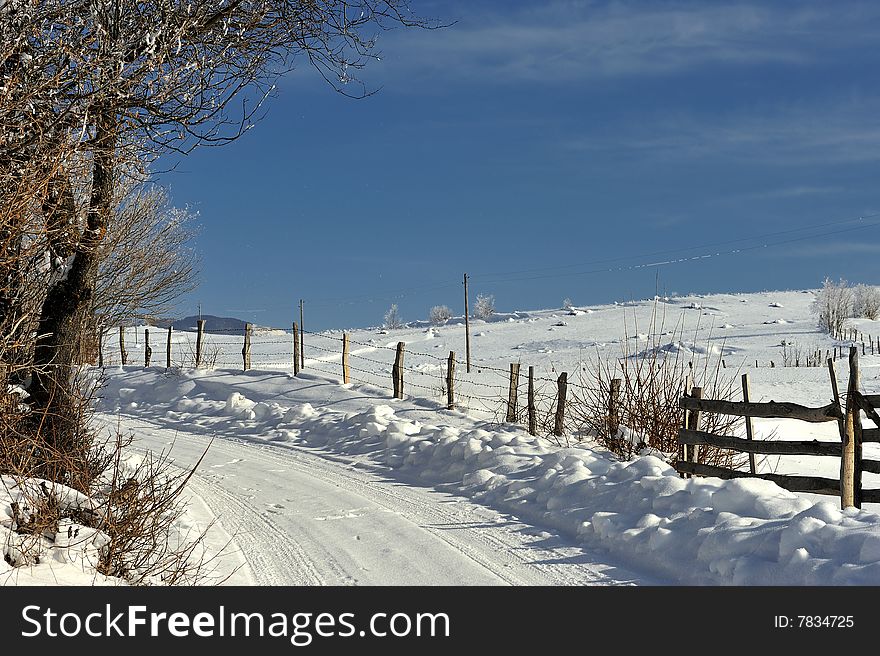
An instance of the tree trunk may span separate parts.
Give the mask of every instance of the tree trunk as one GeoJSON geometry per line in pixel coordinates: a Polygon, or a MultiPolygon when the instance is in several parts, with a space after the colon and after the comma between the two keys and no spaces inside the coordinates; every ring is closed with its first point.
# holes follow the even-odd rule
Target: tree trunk
{"type": "Polygon", "coordinates": [[[76,370],[81,361],[82,347],[98,273],[98,252],[113,210],[113,183],[115,156],[115,117],[104,113],[96,119],[91,193],[85,229],[76,247],[71,265],[66,277],[49,289],[42,308],[34,354],[34,372],[30,389],[32,408],[44,427],[44,436],[50,445],[68,454],[80,444],[76,436],[81,435],[84,392],[77,383],[76,370]]]}

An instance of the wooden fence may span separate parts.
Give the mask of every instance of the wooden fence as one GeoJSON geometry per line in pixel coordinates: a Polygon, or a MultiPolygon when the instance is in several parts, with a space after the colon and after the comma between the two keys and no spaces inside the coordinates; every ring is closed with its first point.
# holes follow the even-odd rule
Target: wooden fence
{"type": "Polygon", "coordinates": [[[830,404],[816,408],[790,403],[771,402],[760,403],[702,399],[700,388],[694,388],[691,394],[680,399],[680,407],[685,411],[683,426],[679,432],[680,458],[675,467],[684,476],[698,475],[725,478],[754,477],[772,481],[786,490],[840,496],[842,507],[861,507],[862,502],[880,503],[880,489],[862,489],[862,472],[880,473],[880,461],[863,459],[862,442],[880,442],[880,418],[874,406],[880,404],[880,395],[864,395],[859,390],[858,347],[852,346],[849,353],[849,379],[844,409],[838,392],[833,358],[828,360],[834,399],[830,404]],[[705,445],[751,454],[833,456],[841,459],[839,479],[766,473],[756,474],[753,465],[748,472],[699,463],[699,445],[705,445]],[[752,439],[751,418],[781,418],[813,423],[837,421],[840,442],[820,441],[762,441],[752,439]],[[747,438],[717,435],[699,430],[701,412],[716,413],[744,417],[747,425],[747,438]],[[862,410],[877,428],[863,429],[861,421],[862,410]]]}

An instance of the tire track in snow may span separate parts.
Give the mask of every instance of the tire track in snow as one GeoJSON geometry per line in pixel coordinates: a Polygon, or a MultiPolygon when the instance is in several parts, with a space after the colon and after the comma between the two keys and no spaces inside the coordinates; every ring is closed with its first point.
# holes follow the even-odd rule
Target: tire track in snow
{"type": "MultiPolygon", "coordinates": [[[[295,452],[298,457],[305,455],[309,461],[301,470],[314,475],[318,470],[323,479],[329,474],[331,479],[342,477],[365,498],[393,512],[399,512],[402,506],[406,506],[405,518],[444,541],[462,554],[511,585],[569,585],[573,583],[571,573],[562,565],[545,562],[539,566],[534,563],[539,560],[558,560],[561,554],[532,545],[525,550],[522,539],[508,529],[500,526],[484,526],[488,520],[474,511],[462,512],[461,503],[470,505],[471,501],[451,495],[459,512],[446,510],[453,504],[424,500],[428,490],[399,485],[391,489],[381,481],[364,480],[365,476],[352,475],[351,463],[343,459],[328,459],[297,448],[295,452]],[[517,566],[525,568],[526,577],[512,569],[517,566]],[[340,462],[346,469],[333,466],[327,463],[340,462]],[[507,558],[515,560],[514,564],[502,562],[507,558]],[[458,539],[459,532],[469,539],[458,539]],[[463,523],[461,515],[470,515],[463,523]],[[455,529],[443,529],[444,524],[455,529]]],[[[618,582],[600,573],[579,567],[580,578],[576,584],[603,584],[616,585],[618,582]]]]}
{"type": "MultiPolygon", "coordinates": [[[[414,501],[406,487],[398,487],[392,491],[384,489],[384,483],[376,481],[364,481],[370,475],[365,472],[361,476],[345,473],[344,464],[335,464],[320,457],[294,448],[277,451],[268,445],[257,445],[244,441],[225,438],[221,441],[215,440],[211,448],[226,451],[226,455],[241,455],[241,447],[251,450],[248,460],[259,463],[266,469],[278,467],[294,470],[299,474],[315,478],[331,486],[340,486],[381,508],[396,515],[434,536],[508,585],[528,585],[530,582],[509,571],[508,567],[496,560],[510,554],[510,545],[498,543],[496,547],[490,540],[476,539],[482,532],[468,526],[464,531],[472,539],[470,544],[451,535],[438,526],[446,523],[461,528],[461,519],[448,512],[429,512],[430,504],[414,501]],[[233,452],[228,448],[232,443],[237,447],[233,452]]],[[[357,572],[344,572],[327,549],[314,540],[309,541],[314,543],[313,559],[319,555],[318,561],[341,580],[356,580],[357,572]]],[[[254,514],[253,508],[237,499],[230,504],[243,514],[254,514]]],[[[258,515],[274,534],[283,534],[283,530],[262,514],[258,515]]],[[[313,564],[311,568],[322,585],[327,583],[313,564]]],[[[202,493],[209,497],[221,486],[212,486],[202,493]]],[[[235,497],[223,489],[224,501],[229,501],[235,497]]],[[[269,540],[264,548],[273,549],[274,541],[269,540]]]]}
{"type": "MultiPolygon", "coordinates": [[[[328,458],[295,446],[279,447],[255,444],[234,438],[215,441],[211,448],[225,449],[231,457],[241,456],[240,447],[250,449],[250,460],[263,462],[267,468],[282,467],[293,469],[304,475],[315,477],[330,485],[344,483],[344,487],[383,509],[400,515],[406,520],[439,539],[464,556],[509,585],[618,585],[619,581],[585,567],[576,568],[552,562],[566,557],[557,551],[533,545],[524,546],[523,538],[510,529],[486,524],[490,521],[477,510],[471,510],[471,502],[461,497],[449,496],[453,503],[439,503],[431,497],[436,491],[399,484],[392,488],[390,483],[375,479],[369,472],[354,469],[352,462],[334,455],[328,458]],[[238,447],[232,452],[227,448],[231,443],[238,447]],[[470,509],[464,512],[462,503],[470,509]]],[[[334,564],[328,551],[322,548],[328,564],[334,564]]]]}
{"type": "Polygon", "coordinates": [[[266,517],[225,489],[197,473],[189,480],[194,492],[201,497],[212,512],[221,519],[227,531],[231,533],[233,541],[238,543],[252,570],[257,585],[322,585],[327,584],[303,548],[266,517]],[[278,571],[278,564],[286,564],[283,573],[278,571]],[[232,517],[239,521],[233,524],[232,517]]]}
{"type": "MultiPolygon", "coordinates": [[[[586,565],[562,564],[567,560],[583,562],[584,553],[572,545],[565,550],[540,545],[541,536],[528,535],[522,530],[527,525],[514,518],[506,517],[514,527],[500,525],[497,512],[462,497],[419,485],[412,487],[391,478],[385,479],[358,467],[355,460],[319,449],[290,444],[283,446],[261,444],[231,436],[213,440],[210,451],[225,461],[243,459],[263,472],[280,469],[292,470],[299,476],[320,481],[325,486],[341,488],[387,512],[395,514],[412,526],[440,541],[504,585],[618,585],[622,582],[586,565]]],[[[222,521],[246,555],[258,585],[320,585],[357,582],[360,572],[347,570],[336,556],[351,556],[344,550],[335,555],[332,549],[341,545],[324,545],[305,529],[292,535],[263,511],[229,488],[236,476],[227,479],[211,467],[193,477],[193,490],[222,521]]],[[[134,415],[127,415],[133,420],[160,431],[170,430],[160,423],[134,415]]],[[[187,431],[187,436],[205,447],[211,438],[204,433],[187,431]]],[[[424,560],[425,553],[413,553],[410,557],[424,560]]],[[[205,427],[191,426],[202,432],[205,427]]]]}

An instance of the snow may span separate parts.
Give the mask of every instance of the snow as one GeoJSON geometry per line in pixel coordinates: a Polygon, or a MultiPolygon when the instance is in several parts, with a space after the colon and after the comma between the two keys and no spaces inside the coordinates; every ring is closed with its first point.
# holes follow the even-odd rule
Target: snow
{"type": "MultiPolygon", "coordinates": [[[[215,550],[228,535],[240,548],[227,565],[240,567],[232,582],[320,584],[486,584],[859,585],[880,585],[880,507],[841,510],[836,497],[792,493],[761,479],[681,478],[658,451],[645,449],[630,461],[622,460],[592,442],[531,437],[522,427],[493,420],[486,405],[451,411],[426,386],[437,385],[445,370],[424,349],[460,350],[464,327],[450,323],[442,331],[398,330],[388,345],[407,341],[407,375],[426,389],[409,387],[406,400],[390,399],[388,355],[380,344],[362,349],[366,382],[339,385],[338,358],[309,346],[325,345],[318,336],[306,335],[306,368],[297,378],[280,363],[260,365],[260,357],[279,348],[253,337],[252,356],[256,370],[119,367],[107,367],[99,420],[134,430],[141,448],[160,449],[173,442],[181,468],[190,465],[213,436],[214,442],[190,487],[203,524],[214,514],[223,533],[210,539],[215,550]],[[452,532],[435,529],[448,523],[461,529],[452,532]],[[393,548],[396,566],[381,552],[393,548]]],[[[806,405],[825,405],[830,391],[827,368],[782,368],[781,339],[811,348],[832,349],[834,342],[816,329],[808,308],[813,296],[797,291],[674,299],[666,328],[657,319],[654,301],[596,308],[590,314],[570,315],[566,337],[549,341],[540,336],[559,319],[552,310],[521,313],[512,321],[494,322],[475,348],[476,371],[465,379],[475,385],[496,385],[506,394],[504,373],[510,360],[532,363],[542,372],[578,371],[586,347],[601,354],[621,354],[627,333],[669,352],[706,357],[743,357],[739,370],[750,371],[753,400],[793,401],[806,405]],[[723,318],[724,336],[703,313],[687,312],[696,306],[723,318]],[[667,330],[681,320],[682,330],[667,330]]],[[[755,419],[756,439],[836,439],[836,425],[755,419]]],[[[759,471],[837,477],[839,459],[798,456],[759,458],[759,471]]],[[[880,387],[880,356],[862,357],[863,387],[870,392],[880,387]]],[[[350,332],[353,345],[368,344],[372,330],[350,332]]],[[[66,553],[67,561],[88,562],[87,552],[66,553]]],[[[865,488],[880,487],[878,475],[864,474],[865,488]]],[[[865,457],[879,457],[877,445],[865,444],[865,457]]],[[[638,444],[639,435],[622,428],[622,436],[638,444]]],[[[838,387],[845,388],[845,367],[838,367],[838,387]]]]}

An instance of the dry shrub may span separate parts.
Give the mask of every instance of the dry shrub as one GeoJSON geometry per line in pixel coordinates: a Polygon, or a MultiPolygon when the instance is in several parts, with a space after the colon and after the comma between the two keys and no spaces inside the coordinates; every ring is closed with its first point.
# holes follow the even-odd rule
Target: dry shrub
{"type": "MultiPolygon", "coordinates": [[[[738,371],[722,366],[723,345],[716,353],[709,338],[704,346],[697,345],[694,339],[686,346],[681,323],[669,333],[663,330],[663,318],[658,318],[655,304],[644,349],[633,352],[629,336],[624,340],[620,357],[598,355],[581,369],[581,383],[569,390],[571,401],[568,411],[576,433],[590,436],[619,456],[629,459],[644,448],[654,449],[672,460],[678,457],[677,433],[683,424],[684,413],[678,402],[694,387],[701,387],[703,399],[739,400],[738,371]],[[609,404],[613,379],[621,380],[615,417],[611,414],[609,404]]],[[[736,435],[742,430],[743,420],[739,417],[702,412],[700,430],[723,435],[736,435]]],[[[703,445],[698,450],[697,461],[704,464],[736,468],[748,459],[742,454],[703,445]]]]}
{"type": "MultiPolygon", "coordinates": [[[[82,397],[74,415],[67,415],[64,422],[51,421],[30,411],[18,395],[5,391],[0,398],[0,474],[8,503],[4,519],[0,520],[0,537],[4,536],[4,559],[12,566],[34,565],[65,548],[90,570],[136,585],[190,585],[208,581],[214,575],[211,566],[213,558],[206,555],[204,540],[207,530],[186,529],[181,521],[186,509],[183,491],[201,460],[188,470],[175,470],[167,453],[149,454],[136,461],[125,455],[134,437],[118,430],[102,439],[90,425],[89,399],[82,397]],[[64,425],[73,432],[62,435],[53,433],[64,425]]],[[[95,387],[82,380],[79,388],[95,392],[95,387]]]]}
{"type": "Polygon", "coordinates": [[[202,459],[191,469],[175,473],[166,454],[148,454],[140,461],[132,462],[123,458],[123,451],[131,439],[117,434],[100,447],[109,466],[96,477],[86,492],[39,478],[7,472],[3,477],[6,493],[10,500],[11,521],[5,522],[4,560],[14,566],[38,564],[55,549],[72,547],[77,559],[99,574],[118,578],[130,585],[192,585],[207,582],[213,575],[211,563],[219,554],[208,556],[204,546],[204,538],[210,526],[202,530],[183,528],[181,521],[186,509],[182,491],[202,459]]]}
{"type": "Polygon", "coordinates": [[[72,387],[79,392],[68,396],[64,412],[56,415],[48,411],[34,412],[29,409],[26,399],[8,391],[0,417],[0,473],[25,478],[37,478],[60,483],[79,491],[86,492],[96,477],[109,466],[110,457],[98,442],[90,426],[91,396],[96,390],[95,381],[83,375],[78,375],[72,387]]]}
{"type": "Polygon", "coordinates": [[[172,463],[165,452],[156,455],[149,452],[140,462],[133,466],[122,461],[119,433],[113,463],[103,477],[94,497],[100,500],[98,528],[108,536],[107,544],[102,548],[97,570],[104,575],[121,578],[134,585],[157,583],[167,585],[196,584],[205,578],[210,560],[205,554],[203,540],[208,529],[181,533],[178,525],[186,509],[181,495],[185,486],[201,462],[204,454],[191,469],[176,473],[172,471],[172,463]]]}
{"type": "MultiPolygon", "coordinates": [[[[216,369],[222,353],[221,345],[215,344],[206,334],[203,338],[199,364],[198,368],[212,370],[216,369]]],[[[181,344],[181,352],[180,369],[193,369],[197,368],[196,347],[195,341],[191,340],[187,340],[181,344]]]]}

